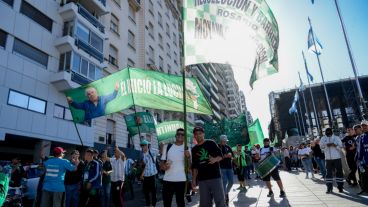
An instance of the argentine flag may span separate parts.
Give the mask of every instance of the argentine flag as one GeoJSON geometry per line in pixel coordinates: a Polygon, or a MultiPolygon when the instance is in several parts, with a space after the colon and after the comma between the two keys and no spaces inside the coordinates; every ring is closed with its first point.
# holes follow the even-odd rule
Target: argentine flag
{"type": "Polygon", "coordinates": [[[318,39],[314,34],[312,28],[309,29],[308,38],[308,49],[310,52],[314,52],[315,54],[320,55],[323,48],[323,47],[318,39]],[[315,48],[315,43],[316,41],[316,46],[315,48]],[[314,35],[314,39],[313,40],[313,35],[314,35]],[[317,51],[316,49],[317,47],[317,51]],[[315,39],[315,42],[314,41],[315,39]]]}

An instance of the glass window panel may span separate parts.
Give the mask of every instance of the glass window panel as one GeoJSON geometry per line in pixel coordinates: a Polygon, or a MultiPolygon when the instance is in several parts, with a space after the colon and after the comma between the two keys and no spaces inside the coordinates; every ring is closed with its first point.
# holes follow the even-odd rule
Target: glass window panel
{"type": "Polygon", "coordinates": [[[24,108],[27,108],[28,104],[28,99],[29,97],[25,95],[14,91],[10,91],[9,96],[8,104],[14,105],[17,106],[24,108]]]}
{"type": "Polygon", "coordinates": [[[95,80],[95,65],[91,63],[89,63],[89,70],[88,77],[93,80],[95,80]]]}
{"type": "Polygon", "coordinates": [[[79,23],[78,22],[76,33],[77,38],[85,42],[85,43],[89,43],[89,30],[81,24],[79,23]]]}
{"type": "Polygon", "coordinates": [[[69,109],[65,108],[65,112],[64,117],[65,120],[73,120],[72,117],[71,111],[69,109]]]}
{"type": "Polygon", "coordinates": [[[78,73],[80,72],[80,63],[81,59],[80,55],[77,55],[79,54],[73,52],[73,59],[72,70],[78,73]]]}
{"type": "Polygon", "coordinates": [[[102,52],[103,50],[103,40],[95,34],[93,33],[91,33],[91,42],[90,44],[99,51],[102,52]]]}
{"type": "Polygon", "coordinates": [[[7,36],[7,35],[8,34],[0,29],[0,47],[4,47],[5,48],[7,36]]]}
{"type": "Polygon", "coordinates": [[[21,13],[27,16],[34,21],[51,32],[52,30],[52,25],[53,21],[49,17],[44,14],[27,2],[26,1],[22,1],[20,12],[21,13]]]}
{"type": "Polygon", "coordinates": [[[65,58],[65,53],[64,53],[60,55],[59,66],[59,71],[63,71],[64,70],[65,58]]]}
{"type": "Polygon", "coordinates": [[[102,72],[101,68],[97,67],[95,67],[95,80],[102,78],[102,72]]]}
{"type": "Polygon", "coordinates": [[[13,51],[26,57],[46,67],[47,67],[48,61],[48,55],[45,53],[22,41],[16,38],[15,37],[14,42],[13,51]]]}
{"type": "Polygon", "coordinates": [[[65,63],[65,70],[70,71],[71,66],[70,68],[71,62],[71,52],[67,52],[66,55],[65,60],[66,58],[65,63]]]}
{"type": "Polygon", "coordinates": [[[31,97],[30,96],[29,101],[28,109],[34,111],[42,113],[45,113],[46,103],[45,101],[41,100],[31,97]]]}
{"type": "Polygon", "coordinates": [[[88,61],[84,59],[82,59],[81,70],[81,74],[82,74],[87,77],[88,77],[88,61]]]}
{"type": "Polygon", "coordinates": [[[54,117],[60,118],[63,119],[64,117],[64,107],[58,106],[60,105],[55,105],[54,108],[54,117]]]}

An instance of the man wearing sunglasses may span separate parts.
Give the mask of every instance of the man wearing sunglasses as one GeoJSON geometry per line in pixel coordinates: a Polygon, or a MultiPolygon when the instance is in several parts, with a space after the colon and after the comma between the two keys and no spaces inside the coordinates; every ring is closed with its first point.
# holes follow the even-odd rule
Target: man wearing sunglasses
{"type": "Polygon", "coordinates": [[[186,181],[185,166],[185,159],[189,160],[190,156],[190,151],[184,148],[184,128],[179,128],[176,132],[174,144],[168,144],[164,145],[162,153],[160,166],[165,172],[163,179],[163,195],[164,207],[170,207],[172,202],[173,195],[175,194],[176,199],[176,203],[178,207],[184,207],[185,203],[184,198],[186,181]]]}

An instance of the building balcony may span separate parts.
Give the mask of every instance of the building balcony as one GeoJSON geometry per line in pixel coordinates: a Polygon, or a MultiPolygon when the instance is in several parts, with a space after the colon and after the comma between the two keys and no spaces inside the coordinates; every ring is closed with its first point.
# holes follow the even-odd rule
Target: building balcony
{"type": "Polygon", "coordinates": [[[133,8],[136,12],[140,10],[141,6],[141,0],[128,0],[129,5],[133,8]]]}
{"type": "Polygon", "coordinates": [[[85,25],[88,25],[94,28],[95,28],[94,32],[98,32],[103,33],[100,35],[105,35],[105,31],[104,27],[100,21],[88,10],[83,6],[80,4],[71,2],[67,4],[66,4],[59,9],[59,13],[64,20],[65,21],[71,21],[77,18],[85,25]]]}
{"type": "Polygon", "coordinates": [[[213,110],[214,115],[217,120],[221,120],[222,117],[221,116],[216,110],[213,110]]]}
{"type": "Polygon", "coordinates": [[[214,105],[216,109],[219,110],[220,110],[220,106],[218,105],[217,101],[212,98],[211,99],[211,104],[213,107],[214,105]]]}
{"type": "Polygon", "coordinates": [[[81,49],[90,55],[95,58],[102,63],[103,61],[103,54],[99,51],[89,44],[84,42],[84,41],[77,39],[75,39],[75,45],[80,49],[81,49]]]}
{"type": "MultiPolygon", "coordinates": [[[[61,71],[52,75],[51,74],[50,82],[54,85],[56,89],[60,91],[64,91],[69,89],[76,88],[84,84],[78,84],[78,82],[76,81],[72,81],[78,79],[77,75],[75,75],[76,73],[68,71],[61,71]]],[[[83,80],[84,83],[88,83],[92,81],[83,80]]]]}
{"type": "Polygon", "coordinates": [[[218,102],[219,98],[218,94],[214,91],[212,87],[210,88],[211,96],[212,97],[216,98],[214,99],[217,100],[218,102]]]}
{"type": "Polygon", "coordinates": [[[108,8],[106,6],[106,0],[62,0],[61,5],[62,7],[71,3],[80,4],[87,9],[89,10],[87,11],[92,11],[98,16],[105,14],[109,12],[108,8]]]}

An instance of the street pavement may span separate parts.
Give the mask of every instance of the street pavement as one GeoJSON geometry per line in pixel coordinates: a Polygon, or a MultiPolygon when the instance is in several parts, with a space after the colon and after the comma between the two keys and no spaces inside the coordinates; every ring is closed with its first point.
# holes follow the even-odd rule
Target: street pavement
{"type": "MultiPolygon", "coordinates": [[[[282,179],[286,193],[286,198],[279,198],[279,190],[276,182],[272,181],[272,188],[274,192],[274,197],[270,198],[267,197],[268,191],[263,181],[259,180],[248,180],[249,187],[247,192],[241,193],[236,189],[240,186],[236,181],[229,194],[230,201],[228,206],[233,207],[238,206],[244,207],[249,206],[253,207],[280,206],[297,206],[304,207],[314,206],[349,207],[368,206],[368,195],[360,196],[356,196],[360,189],[359,187],[350,187],[345,182],[345,188],[343,193],[338,193],[338,189],[334,188],[332,194],[326,194],[326,187],[320,175],[316,175],[316,179],[305,179],[305,173],[293,171],[292,173],[281,171],[280,175],[282,179]]],[[[193,199],[192,203],[186,205],[189,206],[198,207],[199,194],[192,197],[193,199]]],[[[157,207],[163,207],[162,200],[157,203],[157,207]]],[[[174,197],[172,206],[176,207],[174,197]]],[[[234,180],[236,180],[236,176],[234,176],[234,180]]]]}

